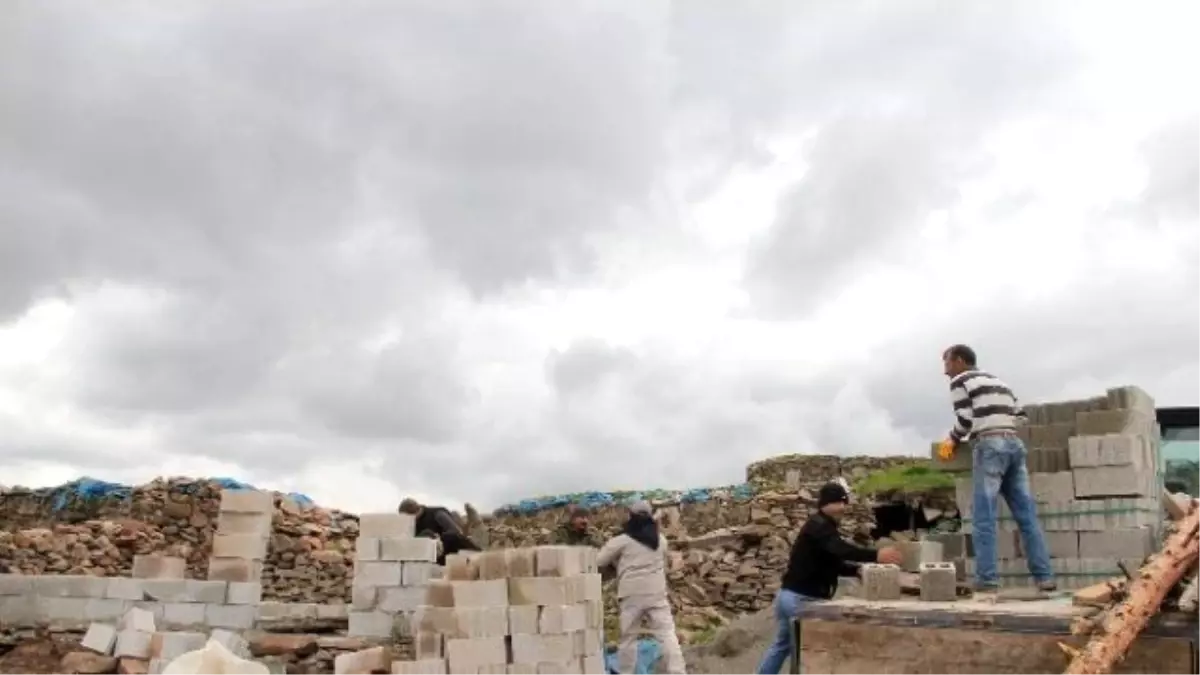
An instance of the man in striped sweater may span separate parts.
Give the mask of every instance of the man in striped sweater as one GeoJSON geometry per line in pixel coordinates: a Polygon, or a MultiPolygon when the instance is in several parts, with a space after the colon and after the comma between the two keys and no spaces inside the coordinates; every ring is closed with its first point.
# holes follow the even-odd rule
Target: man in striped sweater
{"type": "Polygon", "coordinates": [[[949,379],[956,421],[948,437],[951,444],[970,439],[973,456],[973,538],[976,557],[976,593],[994,593],[999,587],[996,540],[999,497],[1003,496],[1018,526],[1028,567],[1040,589],[1051,592],[1056,589],[1044,536],[1038,522],[1036,504],[1031,491],[1026,463],[1027,450],[1016,433],[1017,425],[1027,422],[1025,414],[1013,392],[1002,380],[978,368],[975,351],[965,345],[954,345],[943,353],[945,372],[949,379]]]}

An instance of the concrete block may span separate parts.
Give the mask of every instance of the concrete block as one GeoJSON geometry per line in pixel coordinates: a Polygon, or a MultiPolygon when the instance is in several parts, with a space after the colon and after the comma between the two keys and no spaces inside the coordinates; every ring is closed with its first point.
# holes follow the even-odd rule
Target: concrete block
{"type": "Polygon", "coordinates": [[[943,562],[942,546],[939,542],[927,540],[912,542],[898,542],[896,546],[900,551],[903,557],[901,567],[905,572],[918,572],[920,564],[930,562],[943,562]]]}
{"type": "Polygon", "coordinates": [[[532,577],[536,576],[536,553],[535,549],[530,548],[506,549],[505,552],[507,577],[532,577]]]}
{"type": "Polygon", "coordinates": [[[274,514],[274,501],[273,494],[265,491],[251,490],[242,490],[222,489],[219,510],[221,512],[265,514],[274,514]]]}
{"type": "Polygon", "coordinates": [[[957,583],[957,574],[953,563],[939,562],[937,563],[922,563],[919,574],[920,594],[920,600],[934,602],[952,602],[956,599],[957,583]]]}
{"type": "Polygon", "coordinates": [[[317,605],[312,603],[293,603],[268,601],[261,604],[257,607],[258,617],[262,620],[284,620],[301,621],[317,618],[317,605]]]}
{"type": "Polygon", "coordinates": [[[371,537],[381,539],[411,539],[415,537],[415,519],[411,514],[389,513],[370,513],[360,515],[359,524],[359,536],[371,537]]]}
{"type": "Polygon", "coordinates": [[[474,672],[478,675],[505,675],[508,671],[508,664],[492,664],[494,665],[482,666],[480,667],[474,672]]]}
{"type": "Polygon", "coordinates": [[[425,588],[426,592],[425,599],[426,604],[437,607],[454,607],[453,588],[453,583],[449,581],[439,579],[437,580],[431,580],[425,588]]]}
{"type": "Polygon", "coordinates": [[[117,636],[117,630],[111,625],[100,623],[93,623],[88,628],[80,643],[82,647],[100,654],[110,655],[115,647],[117,636]]]}
{"type": "Polygon", "coordinates": [[[601,575],[597,573],[587,573],[567,578],[568,603],[573,604],[588,601],[597,601],[602,599],[602,582],[601,575]]]}
{"type": "Polygon", "coordinates": [[[515,635],[511,637],[512,657],[513,662],[530,663],[565,663],[571,661],[574,656],[574,639],[572,635],[550,635],[515,635]]]}
{"type": "Polygon", "coordinates": [[[204,633],[196,632],[156,632],[151,636],[149,652],[152,659],[159,658],[168,661],[178,657],[185,653],[203,648],[207,641],[207,637],[204,633]]]}
{"type": "Polygon", "coordinates": [[[169,663],[169,660],[165,659],[150,659],[147,669],[148,675],[161,675],[166,667],[169,663]]]}
{"type": "Polygon", "coordinates": [[[402,585],[407,586],[426,586],[431,580],[435,578],[435,574],[440,574],[441,567],[432,562],[404,562],[402,565],[402,585]]]}
{"type": "Polygon", "coordinates": [[[1154,530],[1150,528],[1136,528],[1132,529],[1115,529],[1099,532],[1079,532],[1079,558],[1112,559],[1142,559],[1156,550],[1156,539],[1154,530]]]}
{"type": "Polygon", "coordinates": [[[582,557],[579,547],[565,546],[540,546],[535,549],[536,561],[536,572],[538,577],[567,577],[583,573],[582,557]]]}
{"type": "Polygon", "coordinates": [[[221,580],[186,580],[185,585],[186,601],[201,603],[223,603],[227,601],[229,583],[221,580]]]}
{"type": "Polygon", "coordinates": [[[132,572],[132,577],[140,579],[177,579],[181,580],[186,578],[186,561],[179,557],[156,555],[135,555],[133,559],[132,572]]]}
{"type": "Polygon", "coordinates": [[[37,599],[38,614],[42,620],[52,622],[79,622],[86,621],[86,616],[88,604],[91,599],[87,598],[47,597],[42,597],[37,599]]]}
{"type": "Polygon", "coordinates": [[[948,560],[973,556],[974,554],[970,535],[959,532],[953,533],[931,533],[925,536],[925,540],[939,542],[942,546],[943,558],[948,560]]]}
{"type": "Polygon", "coordinates": [[[393,615],[377,611],[365,612],[351,611],[348,615],[348,635],[360,637],[391,637],[393,629],[393,615]]]}
{"type": "Polygon", "coordinates": [[[265,539],[269,538],[273,530],[272,513],[246,513],[222,512],[218,514],[216,532],[222,534],[247,535],[255,536],[265,539]]]}
{"type": "Polygon", "coordinates": [[[1099,466],[1073,469],[1076,498],[1119,497],[1141,497],[1158,496],[1159,487],[1156,473],[1151,470],[1136,470],[1129,467],[1099,466]]]}
{"type": "Polygon", "coordinates": [[[186,579],[148,579],[141,582],[144,598],[164,602],[193,602],[193,598],[189,592],[186,579]]]}
{"type": "Polygon", "coordinates": [[[1069,501],[1074,498],[1074,475],[1070,470],[1053,473],[1030,474],[1030,485],[1035,501],[1042,504],[1069,501]]]}
{"type": "Polygon", "coordinates": [[[448,637],[465,638],[505,637],[509,631],[507,606],[490,606],[488,607],[457,607],[452,610],[455,616],[456,624],[456,630],[452,633],[448,633],[448,637]]]}
{"type": "Polygon", "coordinates": [[[149,633],[153,633],[157,631],[155,614],[150,610],[139,607],[131,607],[122,616],[118,625],[119,629],[124,630],[132,630],[149,633]]]}
{"type": "MultiPolygon", "coordinates": [[[[509,629],[510,635],[525,634],[539,634],[540,608],[536,605],[521,605],[507,607],[508,615],[509,629]]],[[[587,617],[587,607],[585,606],[584,612],[585,626],[587,617]]]]}
{"type": "Polygon", "coordinates": [[[477,558],[477,563],[479,571],[479,579],[486,580],[506,579],[509,575],[508,568],[508,563],[509,557],[505,549],[482,552],[477,558]]]}
{"type": "Polygon", "coordinates": [[[603,628],[604,609],[602,601],[588,601],[583,603],[586,608],[585,612],[587,621],[587,628],[603,628]]]}
{"type": "Polygon", "coordinates": [[[316,614],[316,618],[320,620],[345,620],[348,614],[349,608],[347,604],[327,604],[321,603],[315,605],[316,614]]]}
{"type": "Polygon", "coordinates": [[[376,561],[380,560],[380,554],[381,550],[380,545],[380,538],[359,536],[356,540],[355,559],[356,562],[370,561],[376,561]]]}
{"type": "Polygon", "coordinates": [[[241,605],[205,604],[205,622],[211,627],[241,630],[247,630],[253,627],[258,617],[257,607],[241,605]]]}
{"type": "Polygon", "coordinates": [[[420,659],[413,661],[393,661],[392,666],[391,673],[398,675],[445,675],[448,673],[446,660],[440,659],[420,659]]]}
{"type": "Polygon", "coordinates": [[[33,592],[37,595],[44,597],[71,598],[102,598],[106,597],[109,578],[81,575],[41,575],[33,577],[33,592]]]}
{"type": "Polygon", "coordinates": [[[584,629],[573,632],[574,652],[575,657],[583,657],[602,653],[603,641],[601,631],[594,629],[584,629]]]}
{"type": "Polygon", "coordinates": [[[353,609],[363,611],[369,610],[375,607],[378,600],[378,591],[377,587],[364,584],[356,579],[352,584],[351,591],[351,605],[353,609]]]}
{"type": "Polygon", "coordinates": [[[209,561],[208,579],[232,582],[247,582],[260,581],[262,577],[262,561],[242,558],[218,557],[213,556],[209,561]]]}
{"type": "Polygon", "coordinates": [[[41,621],[40,601],[37,596],[31,594],[20,596],[0,596],[0,623],[11,624],[31,623],[41,621]]]}
{"type": "Polygon", "coordinates": [[[568,583],[566,579],[561,577],[519,577],[508,579],[508,596],[509,604],[516,605],[563,605],[568,604],[568,583]]]}
{"type": "Polygon", "coordinates": [[[445,563],[445,571],[443,578],[453,581],[467,581],[479,579],[478,557],[480,553],[474,552],[462,552],[446,556],[445,563]]]}
{"type": "Polygon", "coordinates": [[[164,604],[156,601],[134,601],[132,607],[144,610],[152,614],[157,626],[163,621],[164,613],[164,604]]]}
{"type": "Polygon", "coordinates": [[[510,663],[507,667],[507,673],[510,675],[537,675],[538,671],[538,667],[537,664],[532,664],[510,663]]]}
{"type": "Polygon", "coordinates": [[[179,627],[205,626],[205,605],[196,603],[170,603],[162,603],[163,611],[162,621],[165,625],[179,627]]]}
{"type": "Polygon", "coordinates": [[[83,618],[88,621],[118,621],[132,606],[132,601],[100,598],[91,598],[86,600],[83,618]]]}
{"type": "Polygon", "coordinates": [[[877,564],[864,564],[861,568],[862,583],[864,599],[871,601],[899,600],[901,595],[900,580],[900,567],[895,565],[877,564]]]}
{"type": "Polygon", "coordinates": [[[363,562],[356,565],[354,581],[364,585],[381,587],[400,586],[402,582],[402,564],[398,562],[363,562]]]}
{"type": "Polygon", "coordinates": [[[930,456],[939,470],[949,472],[969,472],[972,468],[972,451],[969,445],[965,443],[961,443],[957,446],[954,457],[948,461],[942,460],[938,454],[938,449],[941,441],[931,442],[930,456]]]}
{"type": "Polygon", "coordinates": [[[436,633],[459,638],[458,631],[458,615],[453,607],[439,607],[421,606],[414,612],[413,619],[414,632],[429,633],[436,633]]]}
{"type": "Polygon", "coordinates": [[[256,535],[234,534],[223,534],[219,533],[214,536],[212,544],[212,556],[222,558],[239,558],[253,560],[260,560],[265,559],[267,552],[267,540],[256,535]]]}
{"type": "Polygon", "coordinates": [[[132,578],[114,577],[109,579],[107,586],[105,597],[111,599],[135,601],[142,601],[144,597],[143,593],[142,580],[132,578]]]}
{"type": "Polygon", "coordinates": [[[1017,533],[1011,530],[997,530],[996,539],[997,558],[1006,560],[1017,559],[1021,557],[1021,550],[1019,546],[1017,533]]]}
{"type": "Polygon", "coordinates": [[[1046,531],[1043,534],[1051,558],[1075,558],[1079,557],[1079,533],[1074,531],[1046,531]]]}
{"type": "Polygon", "coordinates": [[[1076,433],[1081,436],[1100,436],[1108,434],[1143,433],[1148,433],[1153,426],[1153,418],[1141,412],[1127,409],[1080,412],[1076,414],[1076,433]]]}
{"type": "Polygon", "coordinates": [[[387,587],[378,589],[377,610],[384,612],[393,613],[414,611],[424,603],[426,593],[424,588],[418,587],[387,587]]]}
{"type": "Polygon", "coordinates": [[[583,674],[592,675],[601,675],[607,672],[605,668],[603,655],[598,654],[593,655],[589,655],[581,659],[581,670],[583,674]]]}
{"type": "Polygon", "coordinates": [[[491,637],[489,638],[469,638],[447,639],[445,646],[449,671],[457,673],[475,672],[482,667],[507,663],[507,653],[506,642],[503,637],[491,637]]]}
{"type": "Polygon", "coordinates": [[[334,672],[339,675],[346,674],[368,674],[376,672],[390,672],[392,659],[391,649],[383,646],[380,646],[338,655],[334,661],[334,672]]]}
{"type": "Polygon", "coordinates": [[[570,605],[542,606],[538,626],[538,633],[545,634],[572,633],[586,629],[585,606],[577,604],[570,605]]]}
{"type": "Polygon", "coordinates": [[[32,576],[17,574],[0,574],[0,596],[16,596],[30,594],[33,592],[32,576]]]}
{"type": "MultiPolygon", "coordinates": [[[[256,605],[260,604],[262,597],[262,584],[256,581],[254,582],[229,582],[227,585],[227,603],[235,605],[256,605]]],[[[224,585],[227,582],[216,582],[224,585]]]]}
{"type": "Polygon", "coordinates": [[[210,635],[210,639],[217,642],[226,648],[232,653],[240,658],[244,659],[250,657],[250,651],[248,642],[243,638],[241,634],[227,629],[219,629],[213,629],[210,635]]]}
{"type": "Polygon", "coordinates": [[[144,659],[150,657],[150,649],[153,633],[128,629],[117,632],[114,655],[118,657],[124,657],[144,659]]]}
{"type": "Polygon", "coordinates": [[[581,665],[578,659],[572,659],[565,663],[539,663],[537,666],[539,675],[579,675],[581,672],[581,665]]]}
{"type": "Polygon", "coordinates": [[[386,537],[379,540],[379,560],[393,560],[403,562],[426,562],[431,563],[437,561],[437,541],[424,537],[386,537]]]}
{"type": "Polygon", "coordinates": [[[413,636],[413,647],[414,655],[417,660],[430,659],[445,659],[444,642],[444,637],[441,633],[416,630],[413,636]]]}
{"type": "Polygon", "coordinates": [[[507,606],[509,602],[507,580],[499,579],[498,580],[462,581],[452,581],[454,601],[456,607],[476,607],[507,606]]]}

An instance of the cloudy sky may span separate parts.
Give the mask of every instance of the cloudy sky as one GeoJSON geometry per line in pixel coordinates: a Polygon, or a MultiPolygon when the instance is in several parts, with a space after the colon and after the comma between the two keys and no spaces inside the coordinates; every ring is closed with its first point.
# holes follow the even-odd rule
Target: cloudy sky
{"type": "Polygon", "coordinates": [[[1200,378],[1197,12],[1197,2],[824,2],[437,0],[255,3],[9,0],[0,14],[0,483],[50,486],[82,475],[132,483],[167,474],[230,476],[353,510],[391,510],[402,495],[491,508],[521,497],[578,490],[716,485],[742,481],[746,463],[781,453],[922,454],[951,422],[940,349],[966,341],[1028,401],[1097,394],[1109,386],[1136,382],[1165,404],[1196,405],[1200,378]]]}

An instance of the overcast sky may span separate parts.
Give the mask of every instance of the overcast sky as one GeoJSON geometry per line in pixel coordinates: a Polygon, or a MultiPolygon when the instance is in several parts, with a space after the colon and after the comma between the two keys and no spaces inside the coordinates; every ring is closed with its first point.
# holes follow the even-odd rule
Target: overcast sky
{"type": "Polygon", "coordinates": [[[1195,405],[1200,397],[1197,2],[1173,2],[800,2],[518,0],[173,2],[8,0],[0,15],[0,483],[50,486],[82,475],[139,483],[161,474],[229,476],[352,510],[391,510],[402,496],[491,508],[520,497],[589,489],[690,487],[741,482],[746,463],[781,453],[923,454],[952,422],[940,350],[965,341],[1027,401],[1096,395],[1106,387],[1136,382],[1165,404],[1195,405]]]}

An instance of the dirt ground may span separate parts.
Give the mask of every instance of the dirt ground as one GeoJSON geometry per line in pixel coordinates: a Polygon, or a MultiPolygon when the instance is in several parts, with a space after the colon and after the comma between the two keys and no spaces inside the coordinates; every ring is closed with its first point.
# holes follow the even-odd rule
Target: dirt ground
{"type": "Polygon", "coordinates": [[[0,674],[33,673],[53,673],[58,672],[61,659],[65,654],[78,649],[78,636],[72,636],[51,634],[28,635],[18,642],[14,641],[6,641],[0,644],[0,674]]]}
{"type": "Polygon", "coordinates": [[[717,632],[711,642],[703,645],[689,645],[683,649],[688,672],[701,674],[712,673],[754,673],[766,648],[773,639],[776,629],[773,610],[769,609],[757,613],[740,617],[717,632]]]}

